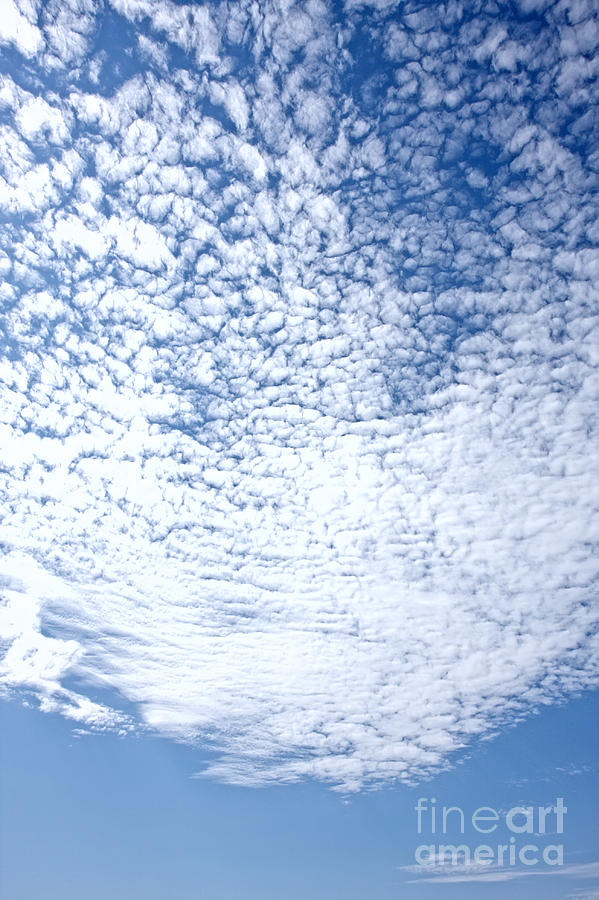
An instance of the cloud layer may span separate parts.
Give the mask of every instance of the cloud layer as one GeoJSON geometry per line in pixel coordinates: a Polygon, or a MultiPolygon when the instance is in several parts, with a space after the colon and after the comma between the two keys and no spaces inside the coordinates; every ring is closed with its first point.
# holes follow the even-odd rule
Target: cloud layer
{"type": "Polygon", "coordinates": [[[316,777],[349,790],[390,778],[413,779],[444,765],[453,752],[534,707],[597,683],[597,451],[599,219],[598,76],[599,21],[593,3],[522,0],[515,15],[512,4],[346,2],[344,10],[319,1],[180,5],[160,0],[11,1],[0,23],[6,61],[0,85],[0,179],[3,358],[0,362],[4,600],[0,615],[5,685],[30,690],[86,727],[149,728],[217,751],[208,773],[241,784],[316,777]],[[99,688],[117,691],[137,712],[129,717],[96,701],[99,688]]]}

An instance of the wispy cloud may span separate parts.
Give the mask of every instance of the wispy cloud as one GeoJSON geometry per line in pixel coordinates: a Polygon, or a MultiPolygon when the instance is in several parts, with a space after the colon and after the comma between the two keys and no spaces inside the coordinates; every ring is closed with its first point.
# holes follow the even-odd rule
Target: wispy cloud
{"type": "Polygon", "coordinates": [[[567,895],[566,896],[565,900],[598,900],[599,896],[599,888],[589,890],[583,889],[579,891],[576,891],[567,895]]]}
{"type": "MultiPolygon", "coordinates": [[[[419,873],[425,876],[417,879],[410,883],[457,883],[478,882],[483,883],[506,882],[531,877],[562,877],[574,879],[599,879],[599,863],[594,862],[584,864],[544,867],[536,869],[486,867],[473,864],[469,866],[435,867],[429,876],[428,868],[413,866],[403,867],[404,871],[419,873]]],[[[597,891],[584,889],[579,893],[569,894],[568,897],[592,897],[597,896],[597,891]]]]}

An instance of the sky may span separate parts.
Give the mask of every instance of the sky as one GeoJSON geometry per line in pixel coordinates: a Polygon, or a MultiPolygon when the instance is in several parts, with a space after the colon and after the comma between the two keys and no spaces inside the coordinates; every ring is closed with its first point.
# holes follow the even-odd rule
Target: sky
{"type": "MultiPolygon", "coordinates": [[[[75,737],[67,720],[55,713],[42,717],[37,710],[14,703],[1,705],[0,786],[2,791],[0,895],[7,900],[66,900],[118,898],[197,900],[306,900],[365,900],[481,900],[597,900],[599,880],[597,857],[597,772],[599,760],[599,696],[593,691],[565,704],[551,707],[491,741],[478,744],[460,765],[427,781],[342,796],[311,781],[248,789],[197,776],[207,754],[166,739],[139,735],[120,737],[113,732],[75,737]],[[504,811],[516,805],[550,805],[562,796],[566,807],[563,834],[529,838],[540,847],[558,841],[564,845],[564,866],[506,867],[498,871],[417,869],[414,856],[418,846],[446,839],[431,833],[431,821],[423,817],[419,836],[416,807],[420,797],[439,807],[460,806],[467,817],[481,805],[504,811]]],[[[465,841],[473,848],[496,836],[459,835],[448,816],[447,841],[465,841]]]]}
{"type": "MultiPolygon", "coordinates": [[[[303,897],[293,829],[314,847],[301,870],[314,897],[363,896],[355,856],[374,896],[514,895],[515,868],[521,897],[597,897],[599,864],[589,850],[598,825],[587,812],[596,783],[592,730],[599,679],[598,528],[599,10],[592,0],[444,3],[377,0],[180,3],[169,0],[4,0],[0,17],[0,506],[0,681],[7,732],[6,840],[11,860],[28,859],[23,817],[73,849],[81,843],[80,822],[133,859],[170,847],[164,879],[183,858],[182,898],[196,890],[189,836],[206,811],[220,826],[202,833],[222,862],[205,872],[208,898],[268,895],[254,868],[245,890],[229,869],[227,821],[239,819],[229,849],[289,877],[303,897]],[[413,872],[414,804],[431,786],[464,809],[519,807],[532,779],[535,807],[578,796],[564,867],[439,866],[413,872]],[[485,753],[495,773],[488,785],[478,768],[485,753]],[[12,780],[31,794],[20,810],[12,780]],[[153,801],[164,828],[153,832],[153,801]],[[39,778],[51,759],[50,784],[39,778]]],[[[56,897],[81,896],[68,874],[69,857],[42,850],[56,897]]],[[[127,869],[123,896],[141,896],[139,867],[127,869]]],[[[40,892],[10,880],[10,900],[40,892]]],[[[108,882],[96,879],[97,896],[115,895],[108,882]]]]}

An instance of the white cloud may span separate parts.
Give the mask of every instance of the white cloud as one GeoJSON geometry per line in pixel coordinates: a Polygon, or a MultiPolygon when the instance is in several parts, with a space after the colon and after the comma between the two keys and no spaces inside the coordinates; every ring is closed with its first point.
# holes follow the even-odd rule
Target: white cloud
{"type": "Polygon", "coordinates": [[[43,39],[39,28],[34,24],[35,18],[33,10],[27,15],[21,11],[14,0],[5,0],[0,19],[0,42],[4,44],[13,44],[24,56],[31,57],[41,50],[43,46],[43,39]]]}
{"type": "Polygon", "coordinates": [[[223,85],[216,83],[210,83],[210,96],[213,103],[218,104],[222,104],[239,131],[243,131],[247,128],[249,120],[249,106],[243,88],[240,84],[234,82],[230,82],[223,85]]]}
{"type": "MultiPolygon", "coordinates": [[[[515,881],[530,877],[544,877],[578,879],[596,879],[599,875],[599,862],[572,864],[535,869],[513,868],[504,867],[500,868],[482,865],[433,867],[435,873],[430,877],[417,878],[413,883],[498,883],[515,881]]],[[[597,896],[597,891],[585,889],[567,894],[567,898],[581,897],[590,900],[597,896]]],[[[411,866],[404,869],[425,876],[425,867],[411,866]]]]}
{"type": "MultiPolygon", "coordinates": [[[[317,777],[349,790],[393,778],[412,780],[435,770],[471,741],[541,704],[597,683],[597,612],[591,601],[597,574],[596,454],[597,324],[592,305],[597,259],[595,163],[568,131],[594,75],[584,51],[545,38],[560,33],[565,14],[556,6],[538,32],[522,34],[513,22],[381,3],[368,25],[373,56],[365,74],[349,55],[350,31],[364,26],[365,3],[347,7],[344,34],[324,3],[239,5],[232,20],[217,3],[206,8],[146,0],[113,0],[114,14],[128,18],[120,50],[143,65],[142,73],[103,82],[111,58],[97,57],[97,85],[89,91],[80,54],[94,42],[91,7],[53,93],[39,89],[74,18],[60,21],[29,94],[7,78],[0,88],[3,110],[0,203],[13,216],[0,238],[9,356],[0,367],[3,459],[1,497],[13,514],[0,525],[8,590],[2,612],[5,683],[28,688],[83,727],[132,728],[131,721],[93,700],[94,685],[121,695],[138,710],[137,724],[189,741],[208,741],[220,753],[208,774],[244,784],[317,777]],[[229,39],[241,47],[239,60],[222,52],[229,39]],[[64,687],[75,676],[90,696],[64,687]]],[[[588,24],[592,12],[579,11],[569,25],[588,24]]]]}

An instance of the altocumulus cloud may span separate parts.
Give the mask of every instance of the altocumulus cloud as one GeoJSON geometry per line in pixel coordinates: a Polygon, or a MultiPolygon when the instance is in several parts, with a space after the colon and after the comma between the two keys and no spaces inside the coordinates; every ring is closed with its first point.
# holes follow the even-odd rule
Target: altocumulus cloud
{"type": "Polygon", "coordinates": [[[215,750],[208,774],[240,784],[318,778],[347,790],[395,778],[413,780],[446,764],[467,743],[543,704],[597,683],[597,366],[599,21],[595,4],[579,0],[423,4],[382,0],[186,4],[156,0],[6,0],[1,18],[0,174],[2,305],[1,413],[2,677],[6,692],[25,692],[87,728],[148,729],[215,750]],[[132,714],[98,701],[121,696],[132,714]]]}

